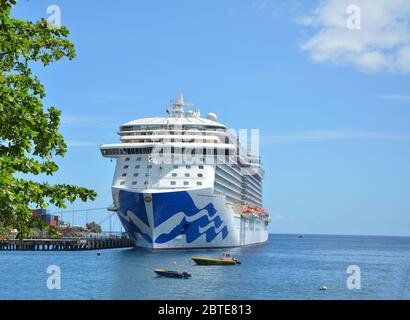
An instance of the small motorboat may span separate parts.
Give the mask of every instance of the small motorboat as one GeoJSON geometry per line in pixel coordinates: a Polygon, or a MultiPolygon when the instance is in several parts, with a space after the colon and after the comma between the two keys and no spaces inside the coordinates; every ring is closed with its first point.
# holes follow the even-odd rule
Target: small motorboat
{"type": "Polygon", "coordinates": [[[223,253],[220,258],[212,258],[196,257],[192,257],[192,259],[196,264],[201,265],[225,265],[223,266],[230,265],[234,265],[241,264],[240,260],[235,259],[228,253],[223,253]]]}
{"type": "Polygon", "coordinates": [[[160,269],[154,269],[154,271],[157,275],[166,277],[175,278],[188,278],[192,275],[186,272],[180,272],[172,270],[160,269]]]}

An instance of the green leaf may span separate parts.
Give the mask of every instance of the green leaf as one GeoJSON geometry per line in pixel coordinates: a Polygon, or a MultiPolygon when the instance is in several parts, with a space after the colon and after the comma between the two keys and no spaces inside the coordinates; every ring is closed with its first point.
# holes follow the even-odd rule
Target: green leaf
{"type": "Polygon", "coordinates": [[[69,32],[67,28],[49,28],[47,20],[29,21],[10,17],[10,9],[16,4],[16,0],[0,0],[0,227],[8,230],[17,229],[20,238],[30,235],[34,227],[46,228],[50,233],[57,232],[33,219],[30,207],[46,207],[52,204],[60,208],[65,208],[67,201],[72,202],[78,199],[83,201],[94,200],[96,196],[95,192],[85,188],[64,184],[52,185],[15,177],[22,174],[51,175],[59,169],[52,159],[56,156],[64,156],[67,146],[59,130],[61,112],[55,107],[44,108],[43,101],[45,94],[45,89],[39,78],[34,75],[30,67],[34,62],[40,62],[45,66],[64,58],[73,59],[75,55],[74,45],[67,39],[69,32]]]}

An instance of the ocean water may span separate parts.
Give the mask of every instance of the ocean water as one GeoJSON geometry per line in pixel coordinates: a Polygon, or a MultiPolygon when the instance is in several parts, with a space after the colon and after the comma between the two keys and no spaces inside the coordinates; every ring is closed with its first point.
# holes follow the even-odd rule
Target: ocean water
{"type": "Polygon", "coordinates": [[[216,250],[149,252],[141,249],[124,249],[102,250],[99,257],[95,251],[69,252],[10,252],[0,251],[0,299],[221,299],[225,300],[232,299],[410,299],[410,237],[333,236],[307,235],[300,239],[295,235],[270,235],[269,242],[263,245],[229,250],[243,263],[236,266],[197,266],[189,259],[193,256],[218,256],[223,250],[216,250]],[[153,272],[153,268],[164,268],[186,271],[192,274],[191,279],[173,279],[157,277],[153,272]],[[50,290],[47,286],[47,280],[50,275],[46,272],[49,265],[58,265],[61,271],[61,289],[50,290]],[[361,289],[349,290],[345,284],[350,275],[346,271],[350,265],[359,265],[361,289]],[[319,291],[320,286],[326,286],[328,291],[319,291]]]}

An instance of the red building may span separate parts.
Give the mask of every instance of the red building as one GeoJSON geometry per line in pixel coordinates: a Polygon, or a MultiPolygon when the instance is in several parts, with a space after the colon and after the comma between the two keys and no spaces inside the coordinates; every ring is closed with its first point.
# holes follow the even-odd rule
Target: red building
{"type": "Polygon", "coordinates": [[[32,214],[37,217],[42,221],[50,225],[50,226],[57,227],[61,222],[60,217],[55,215],[49,214],[47,209],[32,209],[32,214]]]}

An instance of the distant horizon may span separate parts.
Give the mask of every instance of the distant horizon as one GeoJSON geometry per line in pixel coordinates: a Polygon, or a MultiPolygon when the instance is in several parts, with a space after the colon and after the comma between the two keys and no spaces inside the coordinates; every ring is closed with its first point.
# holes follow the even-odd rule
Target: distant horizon
{"type": "Polygon", "coordinates": [[[348,237],[352,236],[357,237],[391,237],[406,238],[410,238],[410,235],[386,235],[366,234],[320,234],[300,233],[269,233],[269,235],[294,235],[313,236],[344,236],[348,237]]]}
{"type": "MultiPolygon", "coordinates": [[[[353,237],[389,237],[406,238],[410,238],[410,235],[385,235],[365,234],[320,234],[300,233],[278,233],[270,232],[269,235],[293,235],[297,236],[301,235],[306,236],[332,236],[353,237]]],[[[111,231],[111,233],[121,233],[119,234],[126,233],[123,231],[111,231]]],[[[110,233],[110,231],[103,230],[102,233],[110,233]]],[[[257,245],[261,245],[259,244],[254,244],[257,245]]]]}

